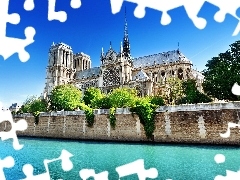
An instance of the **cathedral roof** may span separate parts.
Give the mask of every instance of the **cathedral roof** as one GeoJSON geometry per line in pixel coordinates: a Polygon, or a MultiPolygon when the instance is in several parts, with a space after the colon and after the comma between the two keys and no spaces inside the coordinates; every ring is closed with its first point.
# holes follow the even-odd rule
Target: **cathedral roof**
{"type": "Polygon", "coordinates": [[[98,77],[96,76],[100,75],[100,67],[93,67],[95,68],[91,68],[83,71],[76,72],[76,79],[83,79],[93,77],[98,77]]]}
{"type": "Polygon", "coordinates": [[[136,80],[148,80],[149,78],[147,74],[142,70],[140,70],[133,78],[134,82],[136,80]]]}
{"type": "Polygon", "coordinates": [[[133,59],[133,67],[136,68],[151,66],[158,65],[166,63],[170,63],[177,62],[177,61],[191,63],[192,65],[192,62],[185,57],[179,50],[172,50],[174,51],[170,51],[156,54],[142,57],[137,58],[133,59]]]}

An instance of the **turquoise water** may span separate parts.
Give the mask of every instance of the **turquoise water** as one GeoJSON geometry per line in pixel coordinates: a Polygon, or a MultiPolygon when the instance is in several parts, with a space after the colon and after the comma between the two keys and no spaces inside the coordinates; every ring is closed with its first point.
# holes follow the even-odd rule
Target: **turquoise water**
{"type": "MultiPolygon", "coordinates": [[[[69,180],[81,179],[78,172],[83,169],[94,169],[96,173],[107,171],[109,172],[108,178],[113,180],[119,178],[115,168],[122,165],[133,162],[139,159],[144,159],[145,169],[156,168],[158,172],[158,177],[155,179],[190,180],[196,180],[214,179],[215,176],[220,175],[226,176],[226,169],[237,172],[240,166],[240,147],[211,146],[177,145],[156,144],[158,145],[137,144],[131,143],[126,144],[120,143],[96,142],[61,140],[26,138],[19,138],[20,143],[24,145],[23,149],[16,151],[13,149],[11,140],[5,141],[0,141],[0,158],[3,159],[10,155],[14,157],[15,165],[13,168],[3,169],[7,180],[16,180],[26,178],[22,171],[23,165],[28,163],[33,165],[34,169],[34,174],[40,174],[45,172],[45,168],[43,162],[44,159],[51,159],[58,158],[60,155],[62,150],[64,149],[74,155],[70,158],[73,164],[73,169],[68,172],[63,172],[61,165],[61,161],[57,161],[48,165],[50,171],[51,179],[65,179],[69,180]],[[225,163],[217,164],[214,160],[215,154],[223,154],[226,158],[225,163]]],[[[138,179],[138,175],[134,174],[120,179],[123,180],[131,180],[138,179]]]]}

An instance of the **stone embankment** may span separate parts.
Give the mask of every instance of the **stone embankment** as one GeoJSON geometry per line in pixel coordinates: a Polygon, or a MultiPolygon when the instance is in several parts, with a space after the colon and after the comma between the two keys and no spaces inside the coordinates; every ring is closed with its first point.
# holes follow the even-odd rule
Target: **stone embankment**
{"type": "MultiPolygon", "coordinates": [[[[28,130],[16,132],[21,136],[55,138],[66,138],[82,140],[84,139],[91,140],[129,141],[148,142],[188,143],[219,144],[227,144],[240,145],[240,134],[239,127],[231,128],[231,133],[229,138],[221,138],[220,133],[224,133],[227,131],[229,122],[240,124],[240,102],[230,102],[228,103],[191,104],[190,105],[168,106],[162,106],[156,110],[157,114],[155,118],[155,123],[156,127],[152,139],[146,139],[144,128],[136,114],[132,114],[127,108],[123,109],[119,108],[116,112],[116,125],[115,129],[111,128],[108,116],[109,114],[109,110],[99,109],[95,111],[95,121],[93,127],[88,127],[86,121],[85,116],[83,111],[65,111],[46,113],[41,113],[38,124],[36,126],[34,117],[29,114],[24,114],[15,116],[14,120],[17,121],[24,118],[28,124],[28,130]]],[[[0,129],[9,129],[11,128],[9,123],[0,123],[0,129]]]]}

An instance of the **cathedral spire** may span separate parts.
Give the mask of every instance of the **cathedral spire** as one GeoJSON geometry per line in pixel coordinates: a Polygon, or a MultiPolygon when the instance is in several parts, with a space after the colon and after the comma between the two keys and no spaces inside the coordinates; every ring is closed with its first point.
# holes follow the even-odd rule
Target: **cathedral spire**
{"type": "Polygon", "coordinates": [[[125,56],[126,57],[130,58],[130,44],[128,34],[127,18],[126,15],[126,6],[125,9],[125,20],[124,31],[123,46],[123,52],[125,56]]]}
{"type": "Polygon", "coordinates": [[[112,49],[112,44],[110,40],[110,49],[112,49]]]}
{"type": "Polygon", "coordinates": [[[102,46],[101,55],[100,57],[102,58],[104,55],[103,47],[102,46]]]}

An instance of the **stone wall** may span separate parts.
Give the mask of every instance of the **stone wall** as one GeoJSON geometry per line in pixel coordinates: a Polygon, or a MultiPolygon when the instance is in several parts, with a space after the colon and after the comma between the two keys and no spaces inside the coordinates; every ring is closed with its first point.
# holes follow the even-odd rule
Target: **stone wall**
{"type": "MultiPolygon", "coordinates": [[[[15,117],[15,121],[25,118],[28,124],[28,129],[23,132],[18,132],[18,135],[23,136],[49,137],[56,138],[86,139],[93,140],[133,141],[168,142],[172,143],[176,142],[187,143],[203,143],[226,144],[231,144],[240,145],[240,136],[239,127],[231,128],[231,134],[229,138],[222,138],[219,133],[226,133],[228,126],[228,122],[239,123],[240,125],[240,102],[234,102],[230,103],[220,103],[200,104],[196,104],[176,106],[162,106],[156,110],[157,114],[155,118],[155,123],[156,127],[152,139],[146,139],[144,128],[136,114],[132,114],[128,109],[117,109],[116,114],[116,126],[114,130],[110,125],[109,118],[108,119],[109,110],[95,110],[95,121],[93,127],[88,127],[83,110],[70,112],[65,111],[61,112],[41,113],[38,125],[34,124],[35,120],[34,117],[29,114],[25,114],[15,117]]],[[[0,130],[3,129],[4,123],[0,123],[0,130]]],[[[9,124],[7,126],[9,130],[9,124]]]]}

